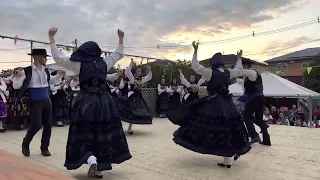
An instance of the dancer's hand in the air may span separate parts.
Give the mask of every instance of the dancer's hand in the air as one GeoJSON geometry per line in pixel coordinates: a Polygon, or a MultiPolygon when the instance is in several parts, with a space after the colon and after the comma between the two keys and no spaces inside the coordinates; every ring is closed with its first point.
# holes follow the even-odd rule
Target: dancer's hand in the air
{"type": "Polygon", "coordinates": [[[50,43],[55,43],[55,39],[54,38],[58,30],[59,29],[55,27],[51,27],[53,28],[50,28],[48,32],[50,43]]]}
{"type": "Polygon", "coordinates": [[[119,40],[119,44],[123,44],[124,34],[125,33],[121,30],[119,28],[117,33],[118,33],[119,40]]]}
{"type": "Polygon", "coordinates": [[[192,45],[194,49],[194,53],[196,54],[198,50],[199,44],[199,42],[197,42],[193,41],[192,45]]]}
{"type": "Polygon", "coordinates": [[[240,49],[237,53],[237,55],[238,59],[242,57],[243,51],[240,49]]]}

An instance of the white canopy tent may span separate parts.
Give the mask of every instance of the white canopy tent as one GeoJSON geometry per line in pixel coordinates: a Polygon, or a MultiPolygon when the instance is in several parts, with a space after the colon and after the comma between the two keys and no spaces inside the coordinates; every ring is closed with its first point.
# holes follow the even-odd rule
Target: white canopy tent
{"type": "MultiPolygon", "coordinates": [[[[281,97],[292,98],[303,99],[308,102],[307,103],[309,111],[309,123],[311,122],[312,118],[312,109],[313,111],[312,103],[312,99],[320,99],[320,94],[316,92],[299,85],[281,77],[269,72],[266,72],[261,74],[263,82],[264,91],[263,91],[265,96],[268,97],[281,97]]],[[[229,86],[229,91],[235,96],[239,96],[243,95],[243,87],[236,83],[229,86]]]]}
{"type": "MultiPolygon", "coordinates": [[[[266,72],[261,74],[263,82],[264,90],[264,95],[267,97],[277,97],[296,98],[305,98],[320,99],[320,94],[292,82],[274,74],[272,73],[266,72]]],[[[242,86],[236,83],[231,85],[230,84],[229,89],[230,93],[234,94],[234,96],[239,96],[243,95],[243,90],[242,86]]]]}

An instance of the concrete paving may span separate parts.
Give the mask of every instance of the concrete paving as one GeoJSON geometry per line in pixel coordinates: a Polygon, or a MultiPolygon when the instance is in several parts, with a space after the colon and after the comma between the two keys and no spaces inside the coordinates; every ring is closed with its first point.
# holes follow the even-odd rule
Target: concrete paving
{"type": "MultiPolygon", "coordinates": [[[[104,179],[113,180],[272,180],[320,180],[320,129],[313,129],[296,127],[276,126],[270,126],[269,130],[271,135],[273,146],[269,147],[262,146],[258,144],[253,146],[252,151],[237,161],[231,169],[223,169],[215,165],[223,158],[219,157],[199,154],[187,150],[175,144],[172,140],[172,133],[178,128],[166,119],[155,119],[154,125],[134,125],[133,129],[135,132],[133,136],[127,136],[127,138],[133,158],[119,165],[114,165],[112,170],[105,173],[104,179]]],[[[44,157],[40,155],[40,143],[41,133],[38,133],[31,144],[31,156],[27,160],[41,165],[56,171],[59,171],[76,179],[87,179],[86,176],[88,166],[84,165],[76,171],[67,171],[64,166],[65,149],[68,131],[68,127],[53,129],[50,149],[52,153],[52,157],[44,157]]],[[[26,131],[10,131],[4,134],[0,134],[0,148],[21,157],[21,143],[26,131]]],[[[123,123],[124,130],[129,124],[123,123]]],[[[0,167],[0,172],[4,168],[0,167]]]]}

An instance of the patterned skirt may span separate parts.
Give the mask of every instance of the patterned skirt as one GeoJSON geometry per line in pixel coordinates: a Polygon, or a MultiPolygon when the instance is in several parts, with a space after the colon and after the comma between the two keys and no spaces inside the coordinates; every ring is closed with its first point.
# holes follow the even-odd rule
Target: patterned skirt
{"type": "Polygon", "coordinates": [[[181,107],[181,105],[180,94],[176,92],[174,92],[169,98],[169,104],[170,110],[174,110],[181,107]]]}
{"type": "Polygon", "coordinates": [[[127,98],[128,97],[117,98],[117,99],[116,103],[119,111],[119,115],[120,115],[122,121],[124,121],[128,123],[137,124],[152,124],[152,122],[153,118],[149,108],[140,91],[136,90],[131,96],[127,98]]]}
{"type": "Polygon", "coordinates": [[[250,151],[251,147],[249,143],[248,134],[244,124],[238,111],[231,98],[225,97],[221,95],[218,95],[214,97],[205,97],[195,101],[194,102],[176,110],[177,113],[173,113],[168,115],[169,120],[175,120],[180,118],[180,123],[179,121],[180,128],[174,132],[174,142],[179,145],[195,152],[227,157],[231,157],[236,154],[243,155],[250,151]],[[184,114],[178,112],[188,112],[184,114]]]}
{"type": "Polygon", "coordinates": [[[169,98],[167,93],[165,92],[161,93],[158,97],[157,102],[157,109],[158,113],[161,113],[159,114],[167,112],[169,109],[169,98]]]}
{"type": "Polygon", "coordinates": [[[55,125],[58,121],[62,121],[65,124],[69,122],[69,108],[68,103],[69,103],[66,95],[53,95],[51,96],[52,108],[52,119],[55,125]]]}
{"type": "Polygon", "coordinates": [[[75,98],[73,102],[71,114],[71,119],[66,150],[66,155],[65,166],[69,170],[78,169],[82,164],[86,164],[89,156],[94,155],[97,159],[98,167],[98,171],[111,170],[113,162],[119,164],[131,158],[131,156],[125,135],[123,131],[122,125],[115,102],[109,93],[97,93],[91,94],[84,92],[80,92],[75,98]]]}

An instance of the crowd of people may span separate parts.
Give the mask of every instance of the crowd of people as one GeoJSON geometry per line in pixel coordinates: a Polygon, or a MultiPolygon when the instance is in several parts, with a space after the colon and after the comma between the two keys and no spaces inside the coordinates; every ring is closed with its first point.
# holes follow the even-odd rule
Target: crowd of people
{"type": "MultiPolygon", "coordinates": [[[[119,45],[113,54],[102,59],[102,51],[96,42],[88,41],[76,49],[70,57],[58,49],[55,40],[58,28],[51,28],[48,32],[52,57],[58,64],[73,71],[76,75],[71,79],[67,80],[63,71],[57,71],[50,73],[45,67],[48,55],[45,49],[33,49],[31,55],[34,61],[32,65],[24,68],[16,68],[12,77],[5,79],[1,77],[0,92],[0,129],[4,133],[3,122],[6,117],[8,124],[17,129],[22,129],[28,126],[28,130],[22,142],[22,154],[27,157],[31,155],[29,146],[35,134],[43,127],[40,150],[43,156],[51,156],[49,149],[51,134],[52,122],[59,127],[69,123],[69,128],[66,149],[65,167],[69,170],[74,170],[85,164],[89,164],[88,177],[103,178],[103,171],[112,170],[112,164],[119,164],[132,158],[121,121],[129,123],[127,131],[127,135],[134,135],[133,125],[151,125],[153,121],[153,116],[141,92],[146,83],[152,79],[151,67],[147,65],[144,77],[140,68],[134,67],[132,62],[125,70],[118,69],[115,74],[107,74],[111,67],[124,57],[124,32],[118,29],[119,45]],[[120,83],[117,86],[114,82],[120,79],[120,83]],[[6,103],[6,95],[9,95],[9,99],[6,103]]],[[[167,117],[172,123],[180,126],[173,134],[173,142],[189,150],[203,154],[215,155],[223,157],[223,161],[217,164],[221,167],[231,168],[232,164],[252,149],[251,144],[256,143],[266,146],[272,146],[267,123],[297,126],[303,126],[305,121],[302,111],[294,106],[289,111],[285,108],[280,108],[278,112],[273,106],[270,111],[265,106],[262,78],[260,74],[250,66],[255,62],[242,60],[242,50],[237,52],[237,63],[233,69],[224,68],[223,57],[221,53],[214,54],[211,60],[211,67],[207,68],[199,64],[197,57],[199,43],[193,42],[194,52],[192,62],[192,68],[196,74],[200,75],[202,79],[196,80],[195,76],[190,76],[188,81],[180,70],[180,86],[176,77],[168,86],[163,78],[157,88],[158,92],[157,109],[160,117],[167,117]],[[237,99],[238,108],[229,92],[228,86],[233,83],[243,84],[245,94],[237,99]],[[208,95],[204,97],[199,97],[199,87],[206,81],[208,95]],[[254,123],[259,126],[262,134],[262,140],[255,129],[254,123]]]]}

